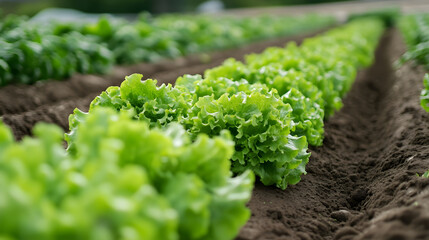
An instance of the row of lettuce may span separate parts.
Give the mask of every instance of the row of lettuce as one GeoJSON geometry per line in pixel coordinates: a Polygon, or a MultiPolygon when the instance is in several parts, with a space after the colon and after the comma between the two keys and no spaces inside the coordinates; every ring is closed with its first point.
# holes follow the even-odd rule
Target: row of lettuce
{"type": "Polygon", "coordinates": [[[70,132],[64,136],[69,148],[63,150],[61,130],[54,126],[39,124],[34,129],[35,138],[26,138],[21,142],[14,142],[10,129],[0,124],[0,215],[9,217],[0,219],[0,239],[215,239],[219,240],[232,239],[251,215],[245,205],[250,197],[255,174],[265,185],[275,185],[282,189],[299,181],[309,160],[308,144],[318,146],[323,142],[323,120],[341,107],[341,98],[349,90],[358,69],[371,64],[375,47],[384,28],[383,23],[377,19],[362,19],[353,21],[316,37],[305,40],[299,48],[292,43],[283,48],[268,48],[263,53],[250,55],[242,62],[231,59],[220,66],[206,71],[204,75],[187,75],[178,78],[175,86],[167,85],[157,86],[154,80],[141,81],[142,75],[136,74],[127,77],[120,87],[111,87],[93,100],[88,114],[77,110],[70,117],[70,132]]]}
{"type": "Polygon", "coordinates": [[[232,47],[257,40],[300,33],[325,27],[334,23],[334,18],[326,16],[310,15],[295,17],[276,16],[236,17],[167,15],[154,18],[147,14],[141,14],[137,21],[131,22],[122,19],[103,17],[96,23],[80,22],[64,23],[29,20],[25,17],[11,16],[0,22],[0,86],[12,83],[22,83],[26,84],[45,79],[63,79],[75,73],[107,73],[114,64],[127,64],[158,61],[163,58],[173,58],[185,55],[232,47]]]}
{"type": "MultiPolygon", "coordinates": [[[[425,13],[416,14],[403,16],[399,22],[399,28],[407,46],[407,51],[401,58],[399,62],[400,64],[410,61],[423,66],[427,70],[429,70],[429,14],[425,13]]],[[[422,90],[420,99],[421,101],[421,105],[425,110],[429,112],[429,75],[426,74],[423,81],[424,89],[422,90]]]]}

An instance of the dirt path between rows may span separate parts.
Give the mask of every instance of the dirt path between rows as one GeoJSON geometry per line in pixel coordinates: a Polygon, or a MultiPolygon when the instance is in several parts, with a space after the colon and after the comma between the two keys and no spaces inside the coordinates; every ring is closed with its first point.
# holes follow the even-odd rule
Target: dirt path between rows
{"type": "Polygon", "coordinates": [[[76,107],[86,112],[92,100],[109,86],[114,86],[119,85],[124,79],[124,77],[133,73],[140,73],[144,74],[144,78],[149,78],[158,79],[158,83],[174,83],[178,76],[186,74],[202,74],[205,70],[220,65],[225,59],[233,57],[241,61],[246,54],[262,52],[266,47],[275,46],[283,47],[288,42],[293,41],[300,43],[304,39],[315,35],[326,30],[326,28],[321,30],[294,36],[285,37],[253,43],[239,48],[231,49],[209,53],[204,55],[195,55],[173,60],[167,60],[157,63],[146,63],[114,68],[111,74],[105,76],[89,75],[83,75],[77,74],[70,78],[64,81],[48,81],[40,82],[30,86],[26,85],[12,85],[0,88],[0,116],[5,123],[11,127],[16,138],[20,139],[24,136],[31,134],[31,130],[36,123],[40,121],[57,124],[68,132],[68,117],[76,107]]]}
{"type": "Polygon", "coordinates": [[[369,69],[360,72],[351,91],[344,100],[345,106],[325,123],[326,134],[323,147],[311,149],[312,154],[307,169],[308,173],[298,185],[288,187],[285,191],[257,184],[249,205],[252,211],[252,218],[241,231],[236,240],[265,239],[388,239],[392,240],[419,239],[429,239],[429,180],[415,176],[429,168],[429,115],[418,105],[424,70],[407,65],[396,71],[392,69],[392,63],[406,50],[397,30],[389,30],[383,37],[376,52],[376,61],[369,69]]]}

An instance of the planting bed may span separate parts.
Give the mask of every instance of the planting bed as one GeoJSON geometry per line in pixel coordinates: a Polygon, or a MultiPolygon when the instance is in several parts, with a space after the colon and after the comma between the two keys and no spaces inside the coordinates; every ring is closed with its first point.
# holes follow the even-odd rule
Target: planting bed
{"type": "MultiPolygon", "coordinates": [[[[406,49],[397,30],[388,30],[381,39],[373,66],[360,72],[353,87],[344,100],[344,107],[326,122],[324,146],[311,149],[312,156],[307,167],[308,174],[296,186],[290,186],[285,190],[256,184],[249,206],[253,215],[236,238],[241,240],[261,239],[426,239],[429,235],[429,180],[415,176],[427,170],[429,163],[429,115],[419,106],[419,94],[422,87],[423,70],[408,64],[397,70],[392,69],[392,64],[406,49]]],[[[32,126],[39,121],[54,122],[67,129],[69,115],[75,107],[87,110],[90,101],[108,86],[120,84],[124,76],[134,72],[142,72],[147,77],[157,78],[161,83],[174,81],[179,75],[201,73],[206,69],[218,65],[228,56],[240,60],[245,53],[262,51],[266,46],[281,46],[289,40],[299,41],[308,36],[290,37],[250,45],[242,49],[229,50],[211,54],[209,63],[196,56],[154,64],[146,64],[117,68],[107,77],[78,75],[64,82],[45,82],[30,86],[9,86],[0,89],[0,115],[5,123],[11,126],[17,139],[29,134],[32,126]]]]}

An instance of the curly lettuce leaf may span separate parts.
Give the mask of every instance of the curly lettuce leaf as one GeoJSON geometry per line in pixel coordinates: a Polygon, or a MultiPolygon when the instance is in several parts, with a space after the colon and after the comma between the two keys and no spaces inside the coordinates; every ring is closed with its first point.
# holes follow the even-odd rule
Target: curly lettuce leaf
{"type": "Polygon", "coordinates": [[[288,181],[284,181],[284,177],[290,169],[295,169],[302,160],[295,159],[299,152],[306,151],[307,147],[306,138],[303,136],[299,137],[301,143],[292,147],[288,137],[292,127],[290,116],[292,110],[289,104],[285,104],[281,100],[271,93],[271,95],[254,92],[250,95],[246,95],[243,91],[233,95],[224,94],[219,99],[215,100],[213,96],[208,96],[200,97],[198,101],[191,109],[188,117],[183,123],[191,134],[205,133],[211,136],[217,136],[222,129],[226,129],[230,131],[235,143],[235,152],[232,158],[233,163],[232,168],[233,172],[240,173],[248,169],[252,169],[260,178],[263,183],[269,185],[275,184],[279,187],[284,189],[287,185],[288,181]],[[274,166],[281,170],[271,171],[268,175],[266,170],[274,166]],[[298,160],[299,163],[294,162],[298,160]]]}

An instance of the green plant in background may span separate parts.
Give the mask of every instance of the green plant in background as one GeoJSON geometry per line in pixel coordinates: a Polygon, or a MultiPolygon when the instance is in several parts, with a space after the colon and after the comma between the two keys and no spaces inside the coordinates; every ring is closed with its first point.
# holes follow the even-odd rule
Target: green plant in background
{"type": "MultiPolygon", "coordinates": [[[[407,62],[412,61],[415,63],[422,65],[425,69],[429,69],[429,14],[415,14],[413,15],[409,15],[403,16],[400,20],[398,25],[404,39],[407,45],[407,51],[398,61],[399,66],[407,62]]],[[[429,112],[429,77],[427,73],[424,78],[423,83],[424,87],[420,95],[421,105],[424,109],[429,112]]]]}
{"type": "Polygon", "coordinates": [[[280,36],[291,35],[328,26],[334,22],[332,17],[312,15],[297,17],[262,16],[241,18],[221,17],[214,18],[209,16],[166,15],[153,18],[147,14],[142,14],[137,21],[131,22],[121,19],[102,17],[95,23],[78,22],[74,23],[42,23],[22,17],[9,16],[0,22],[0,86],[15,83],[31,84],[39,80],[50,79],[62,79],[70,76],[74,73],[107,73],[111,68],[113,64],[130,64],[142,62],[153,62],[165,58],[174,58],[190,54],[234,47],[258,40],[280,36]]]}
{"type": "Polygon", "coordinates": [[[12,83],[20,83],[29,84],[41,79],[46,79],[50,78],[59,79],[70,76],[75,72],[86,73],[106,73],[114,63],[113,55],[104,45],[97,43],[97,39],[93,37],[83,35],[78,32],[70,32],[60,36],[52,34],[52,29],[48,27],[40,27],[29,23],[23,18],[10,16],[4,21],[0,28],[0,85],[6,85],[12,83]]]}
{"type": "Polygon", "coordinates": [[[400,58],[400,64],[408,61],[414,61],[418,64],[420,64],[429,69],[429,31],[429,14],[416,14],[414,15],[407,15],[402,17],[398,25],[400,29],[408,48],[407,52],[400,58]]]}
{"type": "Polygon", "coordinates": [[[0,238],[7,239],[204,239],[232,239],[251,214],[245,205],[249,199],[253,185],[253,176],[249,171],[231,179],[229,159],[233,153],[233,144],[228,133],[222,132],[219,137],[210,138],[206,135],[197,135],[192,142],[180,124],[167,125],[164,130],[150,129],[146,123],[130,120],[131,113],[123,111],[120,115],[110,109],[98,108],[88,115],[80,116],[74,140],[75,151],[67,153],[61,144],[62,132],[57,126],[40,124],[35,127],[34,133],[37,138],[26,138],[21,142],[15,142],[9,129],[0,122],[0,215],[9,217],[0,218],[0,238]]]}
{"type": "Polygon", "coordinates": [[[401,15],[401,10],[397,7],[387,7],[389,8],[385,8],[377,9],[361,13],[356,13],[349,15],[348,20],[349,21],[350,21],[361,18],[374,17],[381,19],[384,23],[386,27],[392,27],[396,26],[397,22],[401,15]]]}

